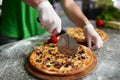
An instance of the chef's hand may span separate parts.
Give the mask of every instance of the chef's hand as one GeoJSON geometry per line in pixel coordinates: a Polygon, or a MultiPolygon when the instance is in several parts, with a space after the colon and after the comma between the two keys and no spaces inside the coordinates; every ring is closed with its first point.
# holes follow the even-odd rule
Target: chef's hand
{"type": "Polygon", "coordinates": [[[61,20],[59,16],[57,14],[52,6],[48,1],[45,1],[41,3],[37,6],[37,8],[39,12],[39,19],[41,23],[41,27],[49,32],[49,33],[54,34],[60,33],[61,29],[61,20]]]}
{"type": "Polygon", "coordinates": [[[94,48],[99,48],[103,47],[103,42],[101,38],[95,30],[92,24],[90,23],[86,24],[84,27],[84,31],[88,45],[88,47],[92,50],[96,49],[94,48]],[[91,45],[92,41],[93,39],[95,42],[95,46],[93,46],[91,45]]]}

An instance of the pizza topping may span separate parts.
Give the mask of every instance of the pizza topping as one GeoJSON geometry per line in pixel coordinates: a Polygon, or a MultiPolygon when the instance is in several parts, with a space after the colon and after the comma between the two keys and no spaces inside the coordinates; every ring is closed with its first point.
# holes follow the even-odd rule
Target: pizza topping
{"type": "Polygon", "coordinates": [[[37,58],[36,62],[41,63],[42,60],[38,59],[37,58]]]}
{"type": "Polygon", "coordinates": [[[65,65],[65,67],[70,67],[68,66],[74,67],[74,63],[72,62],[67,62],[65,65]]]}
{"type": "Polygon", "coordinates": [[[84,50],[81,50],[77,53],[82,54],[86,53],[85,52],[84,50]]]}
{"type": "Polygon", "coordinates": [[[58,51],[56,47],[53,48],[49,47],[50,49],[49,48],[49,53],[55,56],[58,51]]]}
{"type": "Polygon", "coordinates": [[[49,54],[52,54],[51,49],[48,50],[49,54]]]}
{"type": "Polygon", "coordinates": [[[79,60],[81,60],[80,56],[78,59],[79,60]]]}
{"type": "Polygon", "coordinates": [[[72,69],[73,68],[75,67],[75,66],[73,62],[71,64],[72,69]]]}
{"type": "Polygon", "coordinates": [[[49,62],[50,60],[50,58],[48,58],[44,60],[43,64],[45,64],[49,62]]]}
{"type": "Polygon", "coordinates": [[[50,61],[50,58],[45,59],[48,60],[50,61]]]}
{"type": "Polygon", "coordinates": [[[50,62],[50,64],[55,64],[55,61],[51,61],[53,62],[50,62]]]}
{"type": "Polygon", "coordinates": [[[63,56],[58,56],[58,55],[54,58],[59,59],[63,59],[65,57],[63,56]]]}
{"type": "Polygon", "coordinates": [[[50,67],[50,65],[45,65],[48,67],[50,67]]]}
{"type": "Polygon", "coordinates": [[[69,55],[68,58],[71,58],[69,55]]]}
{"type": "Polygon", "coordinates": [[[82,60],[83,59],[87,58],[85,56],[81,56],[82,60]]]}
{"type": "Polygon", "coordinates": [[[42,55],[42,51],[40,51],[35,53],[39,56],[41,53],[42,55]]]}
{"type": "Polygon", "coordinates": [[[75,58],[76,56],[77,55],[72,55],[72,58],[75,58]]]}
{"type": "Polygon", "coordinates": [[[70,65],[71,64],[66,64],[65,67],[69,67],[70,65]]]}
{"type": "Polygon", "coordinates": [[[47,44],[51,47],[55,47],[57,45],[52,43],[51,43],[47,44]]]}
{"type": "Polygon", "coordinates": [[[60,69],[62,66],[63,65],[57,62],[55,62],[54,67],[58,69],[60,69]]]}

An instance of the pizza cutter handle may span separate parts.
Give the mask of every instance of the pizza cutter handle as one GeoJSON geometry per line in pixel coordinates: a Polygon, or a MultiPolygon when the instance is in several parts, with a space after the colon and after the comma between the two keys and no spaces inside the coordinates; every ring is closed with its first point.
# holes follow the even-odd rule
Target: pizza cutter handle
{"type": "MultiPolygon", "coordinates": [[[[61,32],[55,35],[57,36],[67,33],[65,32],[67,31],[62,28],[61,32]]],[[[39,18],[40,17],[37,17],[37,20],[40,24],[39,18]]]]}
{"type": "Polygon", "coordinates": [[[62,28],[61,32],[55,35],[57,36],[67,33],[65,32],[67,31],[62,28]]]}
{"type": "Polygon", "coordinates": [[[39,18],[40,17],[37,17],[37,20],[40,24],[39,18]]]}

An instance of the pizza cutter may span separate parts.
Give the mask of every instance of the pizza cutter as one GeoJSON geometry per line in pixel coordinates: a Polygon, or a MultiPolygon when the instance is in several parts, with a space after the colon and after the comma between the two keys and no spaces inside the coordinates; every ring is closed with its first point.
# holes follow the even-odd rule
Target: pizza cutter
{"type": "MultiPolygon", "coordinates": [[[[63,28],[60,33],[55,36],[57,36],[61,35],[62,37],[58,42],[58,50],[62,53],[67,54],[65,55],[71,56],[75,55],[77,53],[78,47],[77,41],[73,38],[69,36],[68,36],[65,34],[66,32],[63,28]]],[[[40,22],[38,17],[37,16],[37,21],[40,22]]]]}
{"type": "Polygon", "coordinates": [[[58,49],[60,52],[69,56],[72,56],[76,54],[78,49],[78,45],[76,40],[72,37],[68,36],[65,34],[67,32],[63,29],[62,28],[61,33],[58,34],[59,36],[61,34],[62,38],[59,40],[58,45],[58,49]]]}

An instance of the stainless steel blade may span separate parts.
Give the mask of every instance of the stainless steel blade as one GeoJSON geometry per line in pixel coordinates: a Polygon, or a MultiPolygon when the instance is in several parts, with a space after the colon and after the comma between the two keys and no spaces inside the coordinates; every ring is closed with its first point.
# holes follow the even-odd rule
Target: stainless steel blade
{"type": "Polygon", "coordinates": [[[62,38],[59,40],[58,45],[58,49],[60,52],[69,56],[71,56],[77,53],[78,47],[77,41],[73,38],[69,36],[65,35],[67,34],[62,34],[62,38]]]}

